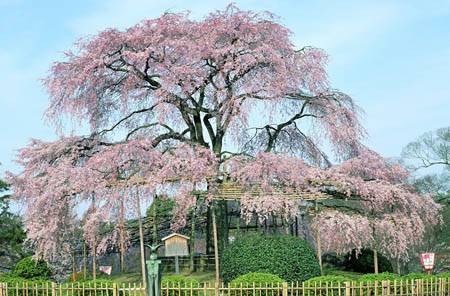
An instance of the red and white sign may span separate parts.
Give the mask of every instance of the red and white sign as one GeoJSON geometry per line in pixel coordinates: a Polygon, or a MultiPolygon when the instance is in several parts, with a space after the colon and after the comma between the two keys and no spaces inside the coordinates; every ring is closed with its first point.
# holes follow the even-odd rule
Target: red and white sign
{"type": "Polygon", "coordinates": [[[99,270],[102,272],[107,274],[110,275],[112,271],[112,266],[99,266],[99,270]]]}
{"type": "Polygon", "coordinates": [[[435,264],[435,254],[433,253],[421,253],[421,264],[424,268],[426,270],[432,270],[435,264]]]}

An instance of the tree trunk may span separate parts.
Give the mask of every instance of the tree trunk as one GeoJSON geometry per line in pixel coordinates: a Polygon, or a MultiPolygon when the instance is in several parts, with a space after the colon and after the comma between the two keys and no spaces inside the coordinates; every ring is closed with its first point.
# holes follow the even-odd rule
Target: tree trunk
{"type": "MultiPolygon", "coordinates": [[[[92,273],[93,279],[95,282],[96,278],[96,268],[97,270],[96,263],[96,255],[97,241],[96,236],[94,236],[94,240],[92,248],[92,273]]],[[[94,212],[96,207],[95,200],[95,196],[93,196],[92,200],[93,206],[93,207],[94,212]]]]}
{"type": "Polygon", "coordinates": [[[401,273],[401,261],[397,259],[396,261],[397,273],[398,274],[400,275],[401,273]]]}
{"type": "Polygon", "coordinates": [[[84,239],[83,241],[83,279],[86,280],[87,274],[87,260],[86,247],[86,243],[84,239]]]}
{"type": "Polygon", "coordinates": [[[120,202],[120,211],[119,216],[120,214],[119,221],[119,239],[120,267],[120,271],[123,272],[125,271],[125,259],[124,261],[125,253],[125,216],[124,203],[122,199],[120,202]]]}
{"type": "Polygon", "coordinates": [[[206,242],[206,252],[207,254],[211,254],[212,253],[211,238],[212,229],[211,228],[211,206],[208,206],[206,216],[207,214],[206,225],[206,234],[205,238],[206,242]]]}
{"type": "Polygon", "coordinates": [[[190,271],[193,272],[195,271],[194,261],[195,235],[195,222],[196,218],[195,211],[195,207],[192,211],[191,222],[191,237],[189,242],[190,244],[190,271]]]}
{"type": "Polygon", "coordinates": [[[228,217],[227,213],[228,209],[226,200],[220,200],[222,201],[218,201],[218,205],[216,208],[218,221],[215,222],[217,222],[219,226],[217,230],[218,231],[219,245],[219,253],[223,251],[225,247],[228,243],[228,233],[229,228],[228,223],[228,217]]]}
{"type": "Polygon", "coordinates": [[[374,271],[375,274],[378,274],[378,258],[377,251],[375,250],[373,250],[374,271]]]}
{"type": "Polygon", "coordinates": [[[77,279],[77,275],[76,260],[76,256],[75,249],[72,253],[72,280],[75,282],[77,279]]]}
{"type": "Polygon", "coordinates": [[[215,267],[215,278],[216,284],[217,286],[220,281],[220,275],[219,258],[218,241],[217,232],[216,217],[214,208],[213,207],[211,211],[212,217],[212,222],[214,247],[215,267]]]}
{"type": "Polygon", "coordinates": [[[152,242],[155,244],[159,243],[158,242],[158,223],[157,218],[158,220],[157,213],[157,198],[159,198],[155,195],[153,203],[153,209],[152,214],[153,218],[152,231],[152,242]]]}
{"type": "Polygon", "coordinates": [[[141,213],[141,209],[139,192],[137,192],[136,197],[136,204],[138,223],[139,230],[140,248],[141,269],[142,280],[144,287],[146,284],[146,278],[145,259],[144,238],[142,220],[141,213]]]}
{"type": "Polygon", "coordinates": [[[321,244],[320,232],[319,229],[316,234],[317,252],[317,257],[319,262],[320,270],[321,276],[323,272],[322,261],[321,244]]]}
{"type": "Polygon", "coordinates": [[[92,258],[92,272],[93,280],[96,281],[96,268],[97,270],[96,262],[97,258],[96,257],[96,240],[94,240],[94,244],[92,258]]]}

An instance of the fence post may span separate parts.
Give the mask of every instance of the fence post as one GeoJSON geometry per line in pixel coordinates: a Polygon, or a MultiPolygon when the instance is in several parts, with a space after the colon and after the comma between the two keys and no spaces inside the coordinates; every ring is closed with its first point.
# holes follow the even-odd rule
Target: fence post
{"type": "Polygon", "coordinates": [[[112,296],[117,296],[117,284],[115,283],[113,283],[112,287],[113,291],[112,292],[112,296]]]}
{"type": "Polygon", "coordinates": [[[282,285],[282,296],[288,296],[288,284],[287,282],[283,282],[282,285]]]}
{"type": "Polygon", "coordinates": [[[3,296],[5,294],[3,292],[5,284],[1,283],[0,284],[0,296],[3,296]]]}
{"type": "MultiPolygon", "coordinates": [[[[215,281],[214,285],[215,283],[215,296],[219,296],[219,282],[215,281]]],[[[158,296],[157,294],[156,296],[158,296]]],[[[181,293],[180,294],[181,296],[181,293]]]]}
{"type": "Polygon", "coordinates": [[[52,296],[56,296],[56,285],[53,281],[51,284],[51,294],[52,296]]]}
{"type": "Polygon", "coordinates": [[[350,296],[351,294],[351,283],[347,281],[346,283],[345,281],[345,296],[350,296]]]}

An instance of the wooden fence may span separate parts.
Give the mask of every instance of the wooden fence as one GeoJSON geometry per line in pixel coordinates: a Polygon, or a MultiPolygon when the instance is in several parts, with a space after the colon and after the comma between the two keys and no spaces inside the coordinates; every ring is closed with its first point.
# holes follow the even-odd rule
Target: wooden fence
{"type": "Polygon", "coordinates": [[[48,283],[40,284],[32,283],[14,284],[0,283],[0,296],[146,296],[146,292],[145,287],[141,284],[108,284],[99,282],[96,285],[80,283],[76,283],[62,284],[58,285],[54,283],[48,283]]]}
{"type": "MultiPolygon", "coordinates": [[[[310,285],[303,283],[287,283],[258,286],[259,285],[240,285],[236,287],[208,283],[183,285],[161,285],[161,296],[450,296],[450,279],[424,279],[422,280],[403,280],[372,282],[351,282],[339,283],[327,282],[310,285]]],[[[146,288],[141,284],[98,284],[94,286],[86,284],[63,284],[59,285],[53,284],[10,284],[0,283],[0,296],[146,296],[146,288]]]]}

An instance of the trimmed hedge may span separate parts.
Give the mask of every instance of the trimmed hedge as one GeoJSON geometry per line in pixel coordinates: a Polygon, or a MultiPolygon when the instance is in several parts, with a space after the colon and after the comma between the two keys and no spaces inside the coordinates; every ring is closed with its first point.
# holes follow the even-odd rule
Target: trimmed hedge
{"type": "Polygon", "coordinates": [[[349,281],[351,281],[351,278],[339,275],[326,275],[324,276],[320,276],[312,278],[304,282],[306,286],[307,285],[312,286],[316,283],[318,284],[321,283],[343,283],[349,281]]]}
{"type": "Polygon", "coordinates": [[[275,287],[273,288],[277,289],[281,286],[284,281],[283,279],[276,275],[268,273],[252,272],[242,275],[230,282],[230,287],[233,288],[233,287],[240,288],[240,287],[247,288],[253,287],[258,288],[266,288],[259,291],[247,290],[246,292],[246,296],[270,296],[275,294],[277,290],[275,291],[270,288],[275,287]]]}
{"type": "Polygon", "coordinates": [[[230,287],[240,287],[241,285],[244,287],[251,287],[254,283],[255,287],[269,287],[273,284],[275,286],[279,284],[281,285],[284,281],[283,279],[276,275],[268,273],[255,272],[251,272],[240,276],[230,282],[230,287]]]}
{"type": "Polygon", "coordinates": [[[222,254],[221,266],[222,278],[227,283],[242,275],[253,272],[258,272],[275,274],[289,282],[302,281],[320,275],[320,269],[318,261],[313,250],[306,241],[292,236],[283,235],[269,236],[256,233],[239,237],[235,241],[225,248],[222,254]]]}

